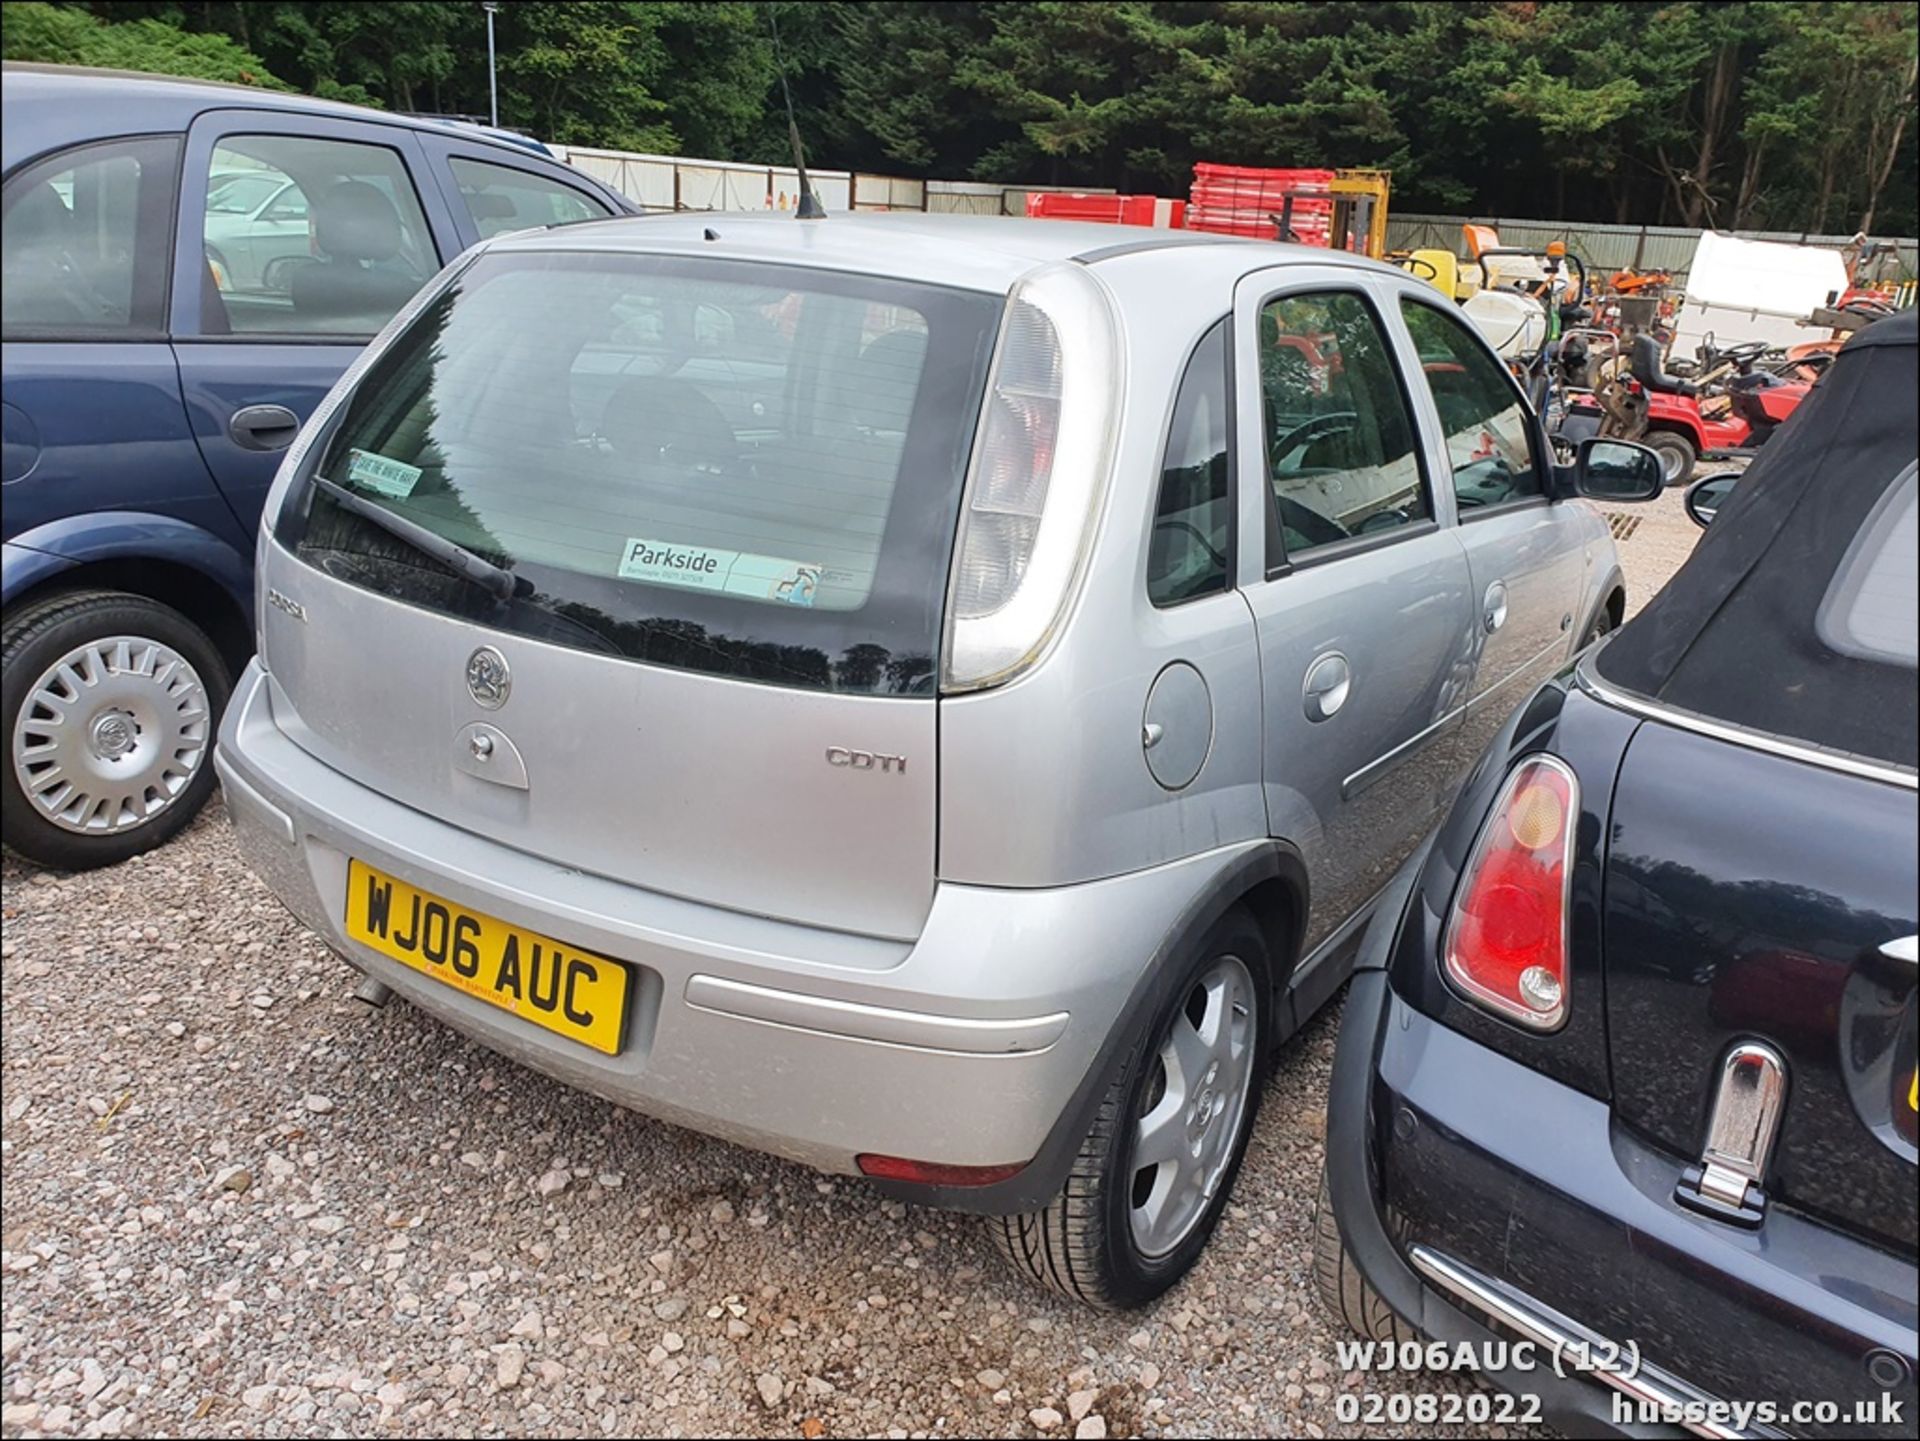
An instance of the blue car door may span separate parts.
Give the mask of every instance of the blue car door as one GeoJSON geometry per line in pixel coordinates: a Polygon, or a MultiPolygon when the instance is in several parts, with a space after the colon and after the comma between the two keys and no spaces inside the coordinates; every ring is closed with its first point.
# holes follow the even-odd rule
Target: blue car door
{"type": "Polygon", "coordinates": [[[246,541],[212,483],[190,432],[165,331],[168,241],[181,142],[178,135],[147,135],[84,144],[42,157],[8,177],[5,184],[3,334],[5,538],[46,544],[56,524],[94,511],[165,518],[198,527],[241,549],[246,541]]]}
{"type": "Polygon", "coordinates": [[[441,193],[428,175],[416,132],[407,126],[256,110],[204,112],[188,131],[176,241],[176,279],[172,299],[174,348],[188,421],[195,441],[239,524],[251,535],[283,450],[360,349],[462,245],[441,193]],[[224,202],[236,173],[262,172],[279,186],[270,216],[224,202]]]}

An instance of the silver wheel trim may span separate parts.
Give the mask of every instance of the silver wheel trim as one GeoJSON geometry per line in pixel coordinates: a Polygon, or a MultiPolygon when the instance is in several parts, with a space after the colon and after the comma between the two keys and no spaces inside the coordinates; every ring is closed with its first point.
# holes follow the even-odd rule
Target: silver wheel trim
{"type": "Polygon", "coordinates": [[[1670,483],[1676,481],[1684,465],[1684,456],[1677,445],[1657,447],[1656,452],[1662,461],[1664,481],[1670,483]]]}
{"type": "Polygon", "coordinates": [[[121,635],[82,643],[49,667],[31,687],[13,726],[12,761],[16,782],[41,816],[65,831],[92,836],[118,835],[151,821],[178,800],[205,762],[212,740],[209,707],[202,680],[190,662],[169,647],[147,637],[121,635]]]}
{"type": "Polygon", "coordinates": [[[1145,1258],[1156,1259],[1172,1252],[1189,1237],[1209,1208],[1231,1164],[1254,1078],[1257,1001],[1250,972],[1238,958],[1223,955],[1209,966],[1182,997],[1169,1034],[1155,1054],[1132,1129],[1125,1185],[1132,1241],[1145,1258]]]}

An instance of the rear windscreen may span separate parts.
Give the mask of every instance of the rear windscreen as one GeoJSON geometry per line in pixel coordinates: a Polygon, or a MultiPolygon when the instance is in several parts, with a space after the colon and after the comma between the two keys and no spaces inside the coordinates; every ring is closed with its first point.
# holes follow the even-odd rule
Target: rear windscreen
{"type": "Polygon", "coordinates": [[[784,266],[615,254],[521,253],[482,257],[412,322],[363,377],[321,450],[317,474],[513,575],[515,593],[505,599],[316,487],[297,488],[281,518],[278,537],[304,560],[344,580],[487,626],[660,664],[811,688],[894,694],[931,693],[950,546],[1001,302],[997,297],[784,266]]]}
{"type": "Polygon", "coordinates": [[[1920,663],[1920,490],[1916,483],[1916,465],[1911,462],[1868,517],[1843,559],[1816,616],[1817,631],[1830,647],[1843,654],[1913,668],[1920,663]]]}

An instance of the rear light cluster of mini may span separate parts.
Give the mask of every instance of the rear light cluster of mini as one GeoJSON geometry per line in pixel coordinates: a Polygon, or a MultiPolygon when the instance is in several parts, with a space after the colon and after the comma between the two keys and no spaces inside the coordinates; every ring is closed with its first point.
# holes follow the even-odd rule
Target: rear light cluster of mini
{"type": "Polygon", "coordinates": [[[1579,793],[1574,772],[1553,756],[1536,755],[1522,762],[1509,776],[1467,862],[1444,940],[1444,970],[1452,985],[1471,1002],[1533,1031],[1551,1031],[1563,1025],[1568,1013],[1570,978],[1568,932],[1569,888],[1579,793]]]}
{"type": "Polygon", "coordinates": [[[969,472],[948,602],[941,688],[949,692],[978,689],[1005,681],[1038,659],[1052,638],[1075,590],[1109,470],[1118,384],[1116,328],[1105,291],[1083,265],[1048,266],[1020,282],[1009,297],[969,472]]]}

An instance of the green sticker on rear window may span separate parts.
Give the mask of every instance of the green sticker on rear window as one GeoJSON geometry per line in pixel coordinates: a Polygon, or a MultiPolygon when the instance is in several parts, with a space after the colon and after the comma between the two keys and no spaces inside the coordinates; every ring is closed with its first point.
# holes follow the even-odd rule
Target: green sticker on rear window
{"type": "Polygon", "coordinates": [[[421,468],[367,451],[354,449],[349,452],[348,480],[354,485],[393,498],[405,498],[409,496],[423,473],[421,468]]]}
{"type": "Polygon", "coordinates": [[[710,547],[679,544],[632,537],[627,542],[617,573],[622,578],[715,591],[811,608],[820,580],[820,565],[710,547]]]}

